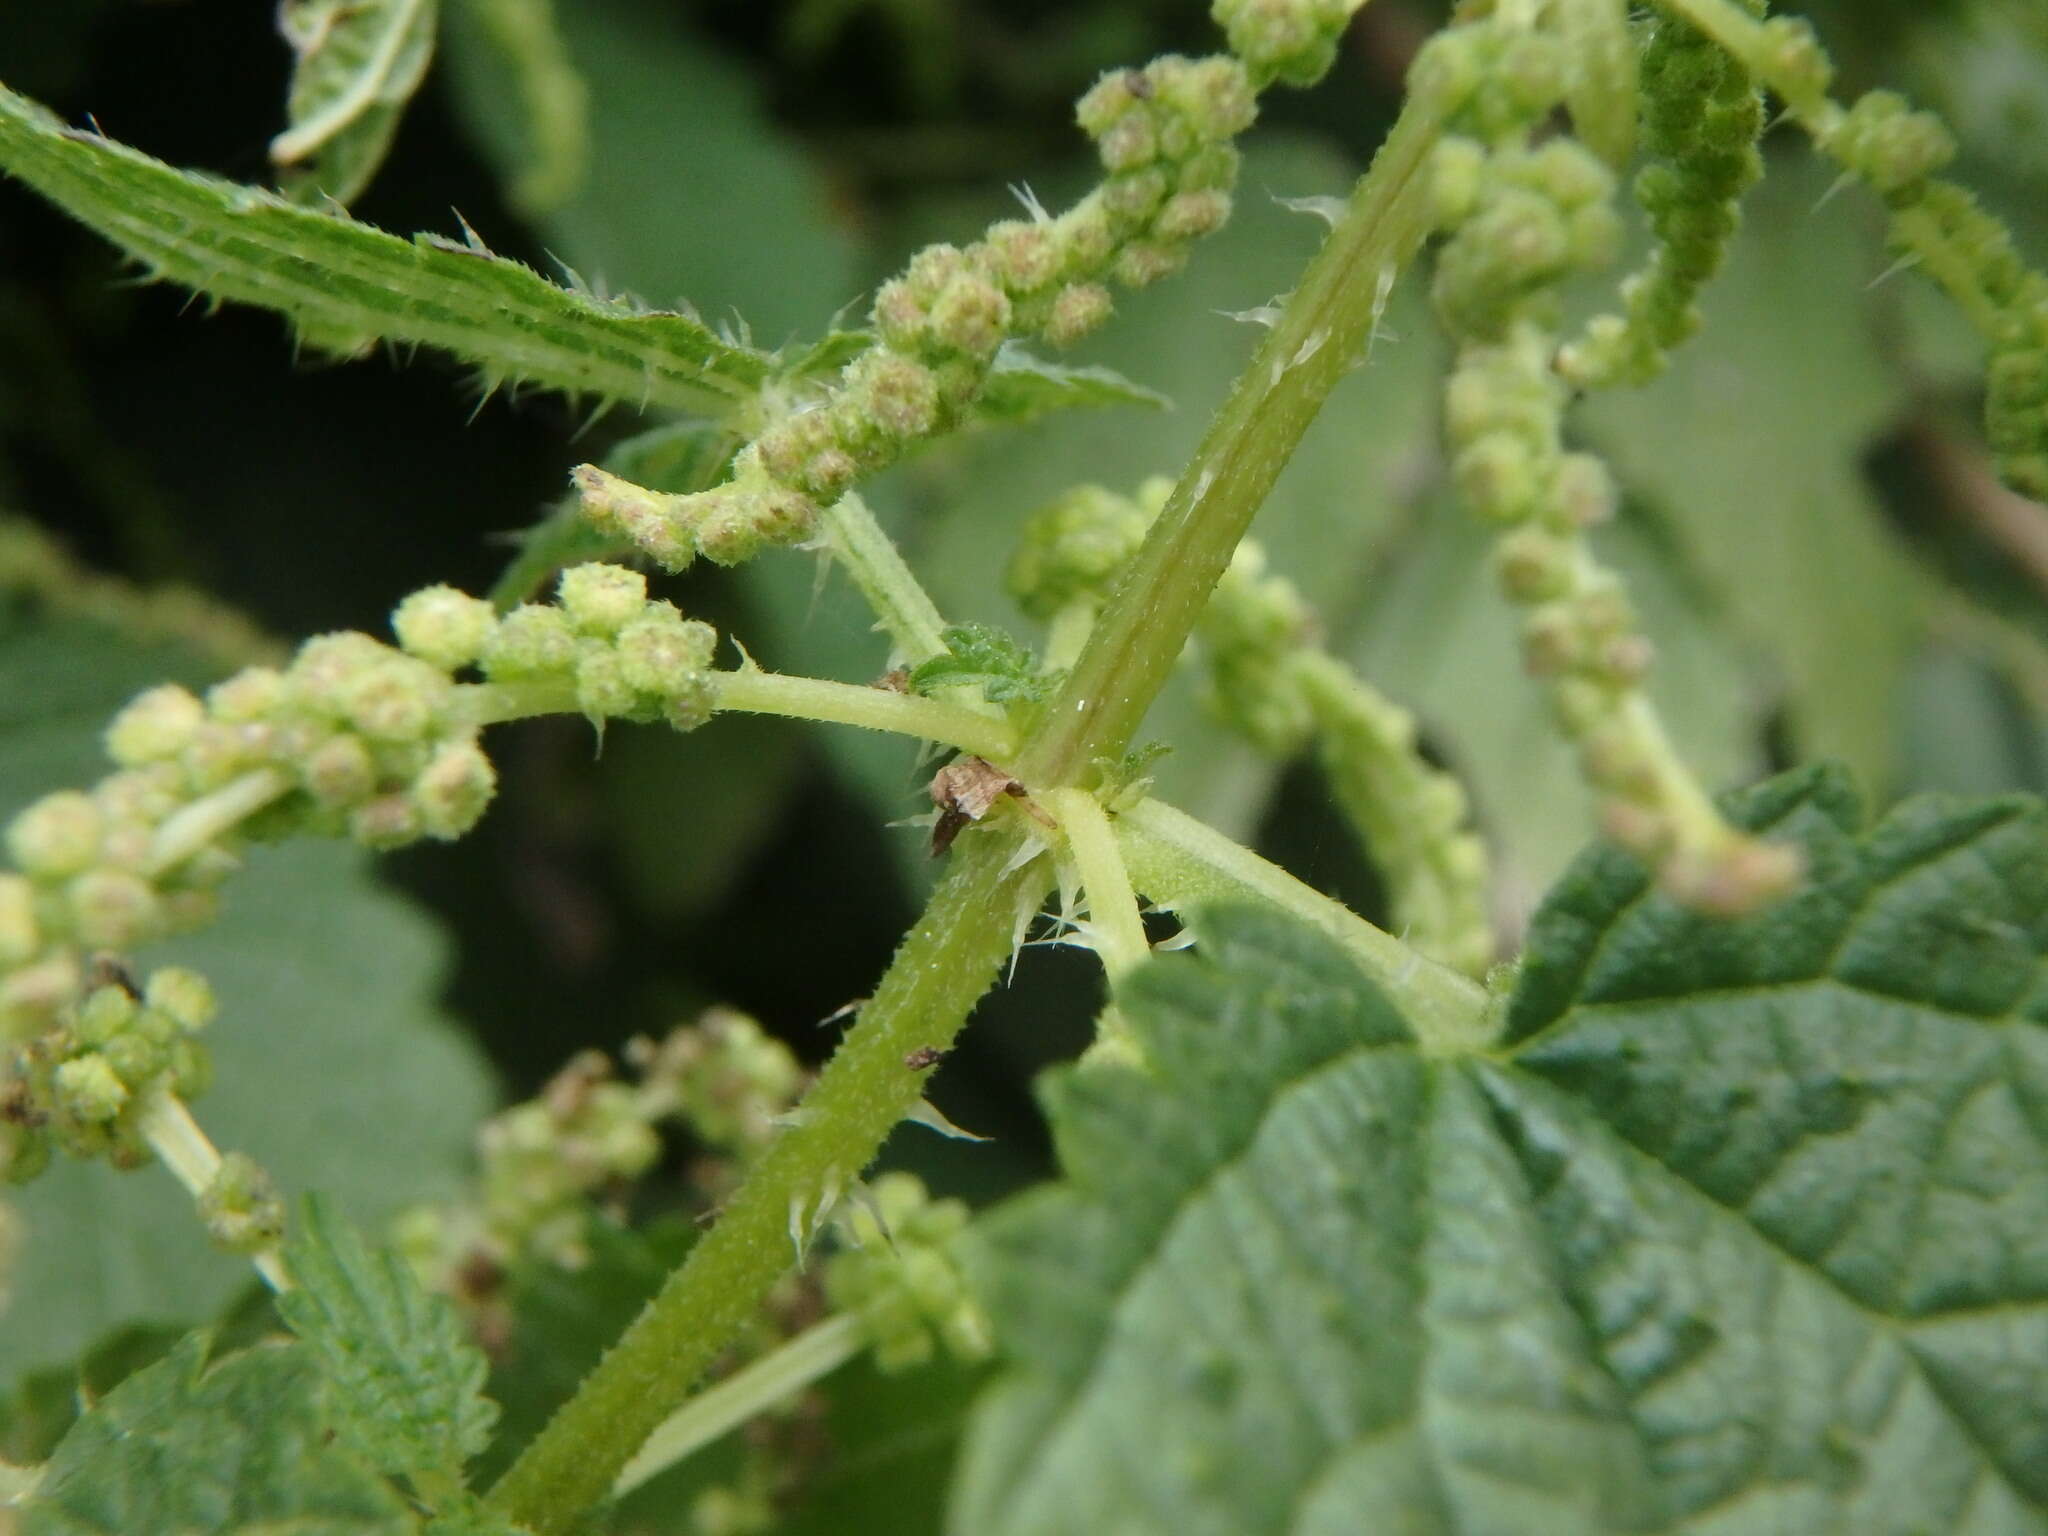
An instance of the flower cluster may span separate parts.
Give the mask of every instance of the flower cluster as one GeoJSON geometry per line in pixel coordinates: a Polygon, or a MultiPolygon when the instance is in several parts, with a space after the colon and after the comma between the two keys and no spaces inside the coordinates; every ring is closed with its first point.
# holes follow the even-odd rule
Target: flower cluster
{"type": "Polygon", "coordinates": [[[1096,144],[1106,178],[1065,214],[999,222],[972,244],[928,246],[876,294],[871,316],[876,339],[822,395],[792,401],[735,457],[729,481],[706,491],[677,495],[652,492],[587,465],[574,474],[588,517],[670,569],[679,569],[698,554],[727,565],[808,536],[823,508],[918,441],[957,425],[980,392],[1004,342],[1031,336],[1064,347],[1098,327],[1112,311],[1108,280],[1139,288],[1179,270],[1194,240],[1219,228],[1228,217],[1240,158],[1231,143],[1255,118],[1257,88],[1274,80],[1309,84],[1327,69],[1356,0],[1218,0],[1216,15],[1240,56],[1162,57],[1143,68],[1108,73],[1078,102],[1077,122],[1096,144]]]}
{"type": "MultiPolygon", "coordinates": [[[[1524,652],[1529,671],[1545,680],[1558,724],[1578,749],[1582,771],[1602,795],[1608,832],[1658,868],[1664,884],[1678,898],[1705,909],[1742,912],[1774,897],[1798,877],[1797,860],[1787,851],[1752,840],[1726,824],[1677,759],[1641,686],[1653,653],[1619,579],[1595,559],[1587,531],[1611,516],[1617,497],[1604,464],[1589,455],[1565,451],[1561,434],[1569,387],[1554,367],[1560,284],[1611,259],[1616,236],[1610,171],[1596,156],[1567,137],[1530,147],[1529,136],[1550,109],[1527,66],[1490,92],[1473,89],[1451,114],[1452,126],[1479,136],[1447,138],[1438,148],[1433,187],[1436,221],[1445,239],[1432,292],[1436,309],[1460,348],[1447,388],[1445,419],[1455,485],[1474,512],[1503,529],[1495,563],[1505,595],[1525,609],[1524,652]]],[[[1526,35],[1485,23],[1440,35],[1452,59],[1509,60],[1526,35]]]]}
{"type": "Polygon", "coordinates": [[[993,1348],[988,1322],[971,1294],[951,1249],[969,1219],[969,1210],[960,1200],[932,1200],[920,1178],[906,1172],[889,1172],[868,1185],[868,1201],[849,1203],[839,1221],[848,1245],[833,1255],[825,1266],[825,1294],[836,1308],[859,1314],[869,1333],[879,1367],[886,1372],[903,1369],[931,1360],[938,1342],[963,1363],[984,1360],[993,1348]]]}
{"type": "Polygon", "coordinates": [[[1739,221],[1740,199],[1763,175],[1756,143],[1765,123],[1762,97],[1745,66],[1681,19],[1666,17],[1657,20],[1641,59],[1644,141],[1653,162],[1635,179],[1634,191],[1656,241],[1645,265],[1620,286],[1621,312],[1596,316],[1580,337],[1560,349],[1556,366],[1569,381],[1583,389],[1644,384],[1664,370],[1671,351],[1696,334],[1702,322],[1695,301],[1701,289],[1719,272],[1739,221]]]}
{"type": "Polygon", "coordinates": [[[0,1165],[9,1181],[24,1182],[46,1167],[52,1147],[81,1158],[103,1158],[120,1168],[133,1168],[149,1161],[148,1134],[144,1120],[154,1094],[166,1090],[186,1100],[205,1090],[211,1075],[210,1060],[195,1038],[214,1016],[216,1000],[204,979],[188,969],[164,968],[152,973],[138,993],[117,975],[100,979],[58,1026],[27,1042],[12,1055],[0,1086],[0,1165]]]}
{"type": "MultiPolygon", "coordinates": [[[[805,1084],[805,1074],[787,1048],[742,1014],[716,1008],[661,1041],[634,1040],[625,1054],[640,1076],[633,1082],[620,1080],[602,1052],[583,1051],[564,1066],[537,1096],[492,1116],[477,1133],[478,1177],[474,1199],[455,1205],[414,1207],[399,1218],[398,1246],[432,1286],[478,1299],[476,1277],[497,1274],[519,1259],[576,1268],[588,1259],[585,1236],[592,1197],[623,1187],[652,1169],[661,1152],[660,1124],[678,1120],[706,1149],[743,1164],[764,1148],[805,1084]]],[[[699,1169],[713,1196],[731,1182],[729,1169],[699,1169]]]]}

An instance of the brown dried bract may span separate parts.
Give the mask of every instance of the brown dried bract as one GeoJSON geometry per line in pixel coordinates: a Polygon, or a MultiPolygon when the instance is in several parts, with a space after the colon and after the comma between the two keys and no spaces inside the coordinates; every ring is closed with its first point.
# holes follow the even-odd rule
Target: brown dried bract
{"type": "Polygon", "coordinates": [[[1019,781],[978,756],[962,755],[938,770],[931,782],[930,795],[940,814],[933,828],[931,852],[934,857],[945,852],[966,824],[980,821],[1002,796],[1023,798],[1026,792],[1019,781]]]}
{"type": "Polygon", "coordinates": [[[904,1066],[911,1071],[922,1071],[936,1066],[948,1053],[944,1050],[930,1045],[916,1048],[905,1055],[904,1066]]]}
{"type": "Polygon", "coordinates": [[[898,666],[884,673],[873,686],[882,690],[900,694],[907,694],[911,691],[910,682],[910,673],[908,667],[898,666]]]}

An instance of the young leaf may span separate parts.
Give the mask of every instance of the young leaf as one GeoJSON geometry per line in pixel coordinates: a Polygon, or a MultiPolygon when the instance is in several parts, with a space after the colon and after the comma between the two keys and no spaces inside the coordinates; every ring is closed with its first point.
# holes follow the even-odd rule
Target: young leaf
{"type": "Polygon", "coordinates": [[[1030,1532],[1583,1533],[1655,1531],[2048,1531],[2048,1065],[2040,975],[2048,928],[2048,817],[2035,801],[1915,801],[1858,837],[1856,804],[1837,776],[1813,772],[1782,779],[1732,803],[1742,824],[1804,844],[1812,882],[1774,911],[1734,924],[1699,918],[1657,896],[1643,867],[1614,851],[1588,855],[1542,909],[1499,1053],[1426,1059],[1391,1005],[1322,937],[1263,913],[1210,921],[1205,952],[1149,964],[1118,995],[1153,1071],[1071,1070],[1048,1093],[1069,1184],[1021,1200],[986,1224],[983,1272],[1001,1337],[1022,1365],[979,1408],[954,1512],[954,1528],[999,1536],[1030,1532]]]}
{"type": "Polygon", "coordinates": [[[290,126],[271,143],[271,156],[280,169],[283,187],[292,200],[318,207],[351,202],[369,183],[385,156],[405,108],[424,77],[433,52],[438,0],[284,0],[279,11],[279,26],[297,56],[288,102],[290,126]]]}
{"type": "Polygon", "coordinates": [[[322,1363],[336,1414],[371,1461],[385,1472],[455,1472],[487,1444],[498,1409],[481,1395],[488,1365],[445,1298],[429,1295],[395,1253],[368,1250],[357,1233],[326,1201],[309,1195],[287,1241],[286,1260],[295,1288],[278,1296],[279,1313],[322,1363]]]}
{"type": "Polygon", "coordinates": [[[206,1336],[192,1335],[167,1358],[131,1377],[90,1410],[64,1438],[22,1514],[22,1536],[132,1536],[143,1532],[286,1531],[311,1536],[403,1536],[418,1529],[393,1490],[331,1438],[319,1412],[320,1373],[317,1363],[303,1347],[261,1346],[206,1367],[206,1336]]]}
{"type": "Polygon", "coordinates": [[[966,685],[978,686],[991,703],[1043,697],[1051,680],[1038,672],[1031,652],[1003,630],[979,624],[951,626],[943,634],[949,652],[918,665],[909,678],[913,691],[928,694],[933,688],[966,685]]]}
{"type": "Polygon", "coordinates": [[[126,251],[153,274],[215,297],[258,305],[284,314],[304,344],[345,357],[360,356],[379,341],[430,346],[477,365],[487,383],[520,382],[644,406],[718,414],[747,398],[776,371],[768,354],[722,341],[694,316],[642,310],[561,288],[518,263],[429,234],[405,240],[348,219],[293,206],[274,194],[174,168],[95,134],[71,129],[36,104],[0,87],[0,169],[19,178],[126,251]]]}
{"type": "Polygon", "coordinates": [[[1062,410],[1136,406],[1162,410],[1171,407],[1168,398],[1103,366],[1067,366],[1044,360],[1013,342],[1004,344],[974,408],[978,420],[1016,426],[1062,410]]]}

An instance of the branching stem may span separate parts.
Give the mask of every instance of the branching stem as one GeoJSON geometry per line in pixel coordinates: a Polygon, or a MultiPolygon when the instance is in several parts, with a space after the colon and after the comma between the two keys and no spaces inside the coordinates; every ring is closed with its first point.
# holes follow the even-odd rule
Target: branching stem
{"type": "Polygon", "coordinates": [[[912,667],[946,653],[943,616],[859,495],[850,493],[826,511],[820,523],[825,546],[849,574],[904,661],[912,667]]]}
{"type": "MultiPolygon", "coordinates": [[[[161,1085],[152,1090],[143,1107],[140,1129],[157,1157],[197,1201],[203,1198],[219,1173],[223,1160],[218,1150],[190,1114],[181,1099],[161,1085]]],[[[248,1255],[257,1272],[274,1293],[291,1288],[278,1246],[273,1243],[248,1255]]]]}

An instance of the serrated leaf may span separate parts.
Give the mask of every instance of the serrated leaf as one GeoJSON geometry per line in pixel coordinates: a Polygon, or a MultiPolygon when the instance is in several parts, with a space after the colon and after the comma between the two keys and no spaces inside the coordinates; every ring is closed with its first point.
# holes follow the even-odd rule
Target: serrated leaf
{"type": "Polygon", "coordinates": [[[456,1471],[488,1443],[498,1409],[481,1394],[489,1366],[445,1297],[428,1294],[399,1256],[383,1248],[373,1252],[327,1201],[309,1195],[291,1229],[284,1254],[294,1287],[277,1298],[278,1312],[323,1365],[333,1409],[370,1460],[385,1472],[456,1471]]]}
{"type": "Polygon", "coordinates": [[[332,1441],[319,1410],[320,1375],[317,1364],[303,1348],[267,1346],[240,1352],[207,1369],[205,1336],[193,1335],[166,1359],[135,1374],[95,1406],[69,1431],[21,1515],[23,1536],[140,1536],[144,1533],[259,1532],[295,1536],[401,1536],[418,1528],[390,1486],[332,1441]]]}
{"type": "Polygon", "coordinates": [[[286,194],[294,201],[318,207],[351,203],[371,180],[384,159],[406,106],[423,80],[432,57],[438,16],[438,0],[281,0],[278,25],[297,57],[287,102],[289,126],[270,145],[286,194]]]}
{"type": "Polygon", "coordinates": [[[1118,995],[1153,1070],[1069,1070],[1047,1090],[1067,1184],[1026,1197],[984,1224],[980,1275],[1013,1371],[977,1411],[951,1524],[976,1536],[1085,1531],[1184,1536],[1642,1532],[2041,1533],[2048,1521],[2048,1008],[2038,980],[2048,942],[2048,816],[2034,800],[1912,801],[1866,833],[1840,776],[1808,771],[1737,798],[1738,821],[1806,847],[1812,882],[1775,911],[1720,924],[1673,907],[1634,860],[1605,849],[1586,856],[1538,915],[1503,1047],[1477,1058],[1425,1059],[1395,1008],[1324,938],[1266,912],[1210,918],[1204,951],[1149,964],[1118,995]]]}
{"type": "Polygon", "coordinates": [[[976,419],[993,424],[1020,425],[1060,411],[1135,406],[1156,410],[1170,408],[1170,399],[1101,365],[1069,366],[1041,359],[1013,341],[1000,348],[983,390],[973,406],[976,419]]]}
{"type": "Polygon", "coordinates": [[[979,688],[984,698],[993,703],[1044,697],[1052,680],[1038,671],[1031,651],[1007,633],[992,626],[969,624],[949,627],[942,634],[949,651],[922,663],[912,670],[909,683],[914,692],[927,693],[939,687],[970,686],[979,688]]]}
{"type": "Polygon", "coordinates": [[[32,102],[0,87],[0,169],[17,177],[126,251],[154,275],[217,298],[258,305],[285,315],[304,344],[345,357],[361,356],[378,342],[431,346],[477,366],[488,383],[518,382],[642,406],[717,414],[750,397],[775,370],[768,354],[726,342],[690,314],[642,310],[560,287],[520,264],[432,234],[406,240],[346,218],[294,206],[275,194],[168,166],[126,146],[67,126],[32,102]]]}
{"type": "MultiPolygon", "coordinates": [[[[401,1205],[448,1195],[469,1176],[472,1132],[493,1100],[489,1070],[472,1043],[455,1032],[436,1006],[445,964],[445,936],[420,909],[379,886],[362,852],[334,844],[300,843],[254,850],[248,868],[226,887],[223,917],[214,929],[141,954],[139,964],[189,963],[213,980],[223,1011],[207,1034],[217,1079],[193,1111],[220,1147],[249,1152],[289,1191],[319,1186],[364,1224],[382,1223],[401,1205]]],[[[72,1360],[115,1325],[137,1317],[191,1320],[211,1316],[251,1279],[248,1264],[210,1245],[185,1194],[160,1168],[126,1173],[65,1161],[10,1196],[27,1228],[0,1323],[0,1379],[72,1360]]],[[[42,792],[91,783],[108,768],[99,736],[114,710],[144,688],[170,679],[205,687],[220,671],[176,644],[132,641],[90,621],[41,617],[31,606],[0,600],[0,819],[42,792]]]]}

